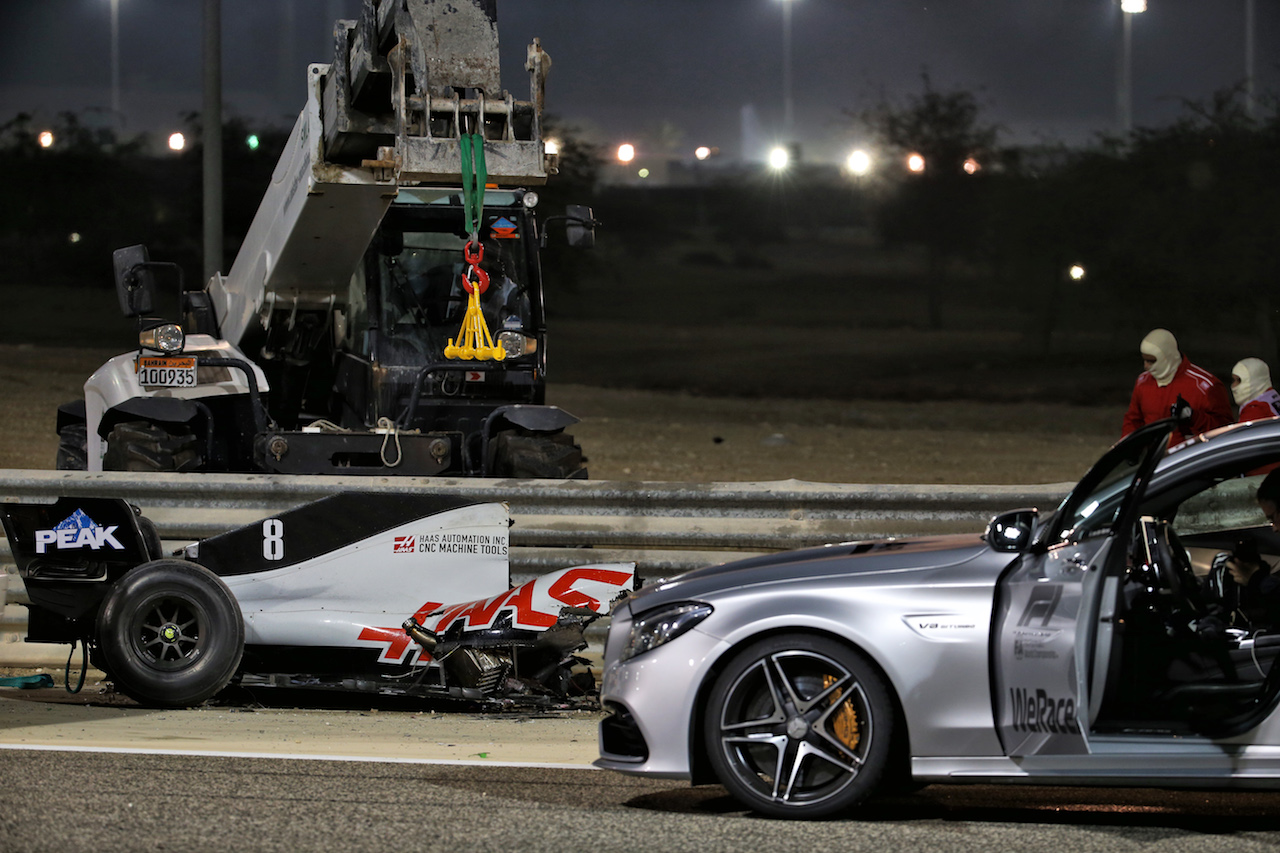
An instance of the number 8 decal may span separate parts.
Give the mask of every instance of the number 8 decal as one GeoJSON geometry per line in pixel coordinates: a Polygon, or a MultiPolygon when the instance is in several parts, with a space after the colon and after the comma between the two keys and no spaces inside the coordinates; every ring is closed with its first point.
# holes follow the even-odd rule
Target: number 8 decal
{"type": "Polygon", "coordinates": [[[278,519],[268,519],[263,522],[263,557],[267,560],[281,560],[284,556],[283,525],[282,521],[278,519]]]}

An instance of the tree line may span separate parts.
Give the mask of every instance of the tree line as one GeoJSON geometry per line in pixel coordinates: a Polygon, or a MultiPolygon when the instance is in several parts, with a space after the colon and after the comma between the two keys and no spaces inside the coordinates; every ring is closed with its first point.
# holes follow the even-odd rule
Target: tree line
{"type": "MultiPolygon", "coordinates": [[[[594,203],[604,224],[600,239],[658,253],[696,228],[695,220],[733,224],[707,238],[746,253],[764,242],[790,239],[799,223],[840,222],[866,227],[887,250],[914,251],[924,258],[920,284],[927,296],[920,325],[938,330],[961,322],[955,306],[978,299],[1004,303],[1035,350],[1049,352],[1056,332],[1091,324],[1136,329],[1189,327],[1248,338],[1251,351],[1276,361],[1280,310],[1274,290],[1280,256],[1272,249],[1280,224],[1280,114],[1275,96],[1259,98],[1260,108],[1250,115],[1240,90],[1221,91],[1207,102],[1186,102],[1180,118],[1164,126],[1141,128],[1124,137],[1101,135],[1088,145],[1003,146],[1003,129],[985,120],[973,92],[939,90],[926,75],[921,92],[898,103],[883,102],[845,116],[860,137],[874,139],[884,161],[919,152],[924,171],[882,170],[858,181],[832,181],[829,174],[797,172],[784,187],[764,176],[708,182],[705,188],[664,191],[594,186],[601,153],[562,126],[562,171],[542,192],[550,216],[562,201],[594,203]]],[[[179,262],[190,276],[200,274],[201,222],[199,116],[187,116],[194,143],[181,152],[156,152],[141,138],[126,139],[63,114],[51,129],[56,142],[46,149],[30,116],[20,115],[0,126],[0,167],[8,178],[0,188],[0,243],[8,260],[0,284],[25,285],[42,282],[110,287],[112,249],[145,242],[155,258],[179,262]]],[[[258,146],[248,147],[249,125],[234,117],[223,126],[226,270],[259,202],[287,136],[285,129],[257,131],[258,146]]],[[[557,252],[554,238],[546,263],[572,265],[574,275],[592,275],[591,263],[557,252]]]]}

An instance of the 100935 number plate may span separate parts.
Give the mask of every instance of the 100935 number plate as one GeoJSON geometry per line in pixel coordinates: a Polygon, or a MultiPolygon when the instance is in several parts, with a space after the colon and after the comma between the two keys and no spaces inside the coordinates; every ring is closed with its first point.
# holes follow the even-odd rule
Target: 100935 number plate
{"type": "Polygon", "coordinates": [[[183,357],[143,356],[138,358],[136,365],[139,383],[144,386],[159,387],[194,387],[197,383],[196,359],[192,357],[183,357]]]}

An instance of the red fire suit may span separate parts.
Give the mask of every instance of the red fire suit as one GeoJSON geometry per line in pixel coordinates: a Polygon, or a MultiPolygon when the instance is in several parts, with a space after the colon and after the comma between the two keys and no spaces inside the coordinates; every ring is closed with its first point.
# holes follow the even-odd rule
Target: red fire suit
{"type": "Polygon", "coordinates": [[[1242,422],[1280,417],[1280,395],[1273,388],[1269,388],[1253,399],[1242,405],[1239,414],[1238,421],[1242,422]]]}
{"type": "Polygon", "coordinates": [[[1184,435],[1176,429],[1171,436],[1170,445],[1176,444],[1192,436],[1234,422],[1226,386],[1214,375],[1195,365],[1184,355],[1171,381],[1162,388],[1150,372],[1143,371],[1136,380],[1128,410],[1123,421],[1122,438],[1142,426],[1168,417],[1180,395],[1192,408],[1191,435],[1184,435]]]}

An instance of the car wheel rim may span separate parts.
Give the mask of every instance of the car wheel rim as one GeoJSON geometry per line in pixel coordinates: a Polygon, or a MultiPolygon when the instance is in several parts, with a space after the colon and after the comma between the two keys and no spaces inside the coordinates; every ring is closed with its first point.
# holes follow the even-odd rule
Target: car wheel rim
{"type": "Polygon", "coordinates": [[[733,773],[758,796],[775,803],[810,807],[838,795],[854,781],[864,764],[872,736],[872,720],[868,698],[850,670],[826,656],[806,651],[784,651],[763,657],[742,673],[727,691],[720,722],[720,748],[733,773]]]}
{"type": "Polygon", "coordinates": [[[172,596],[163,596],[150,601],[138,610],[132,633],[133,648],[139,658],[153,668],[163,670],[177,670],[191,665],[200,655],[203,648],[201,627],[203,620],[202,610],[192,602],[184,598],[172,596]]]}

